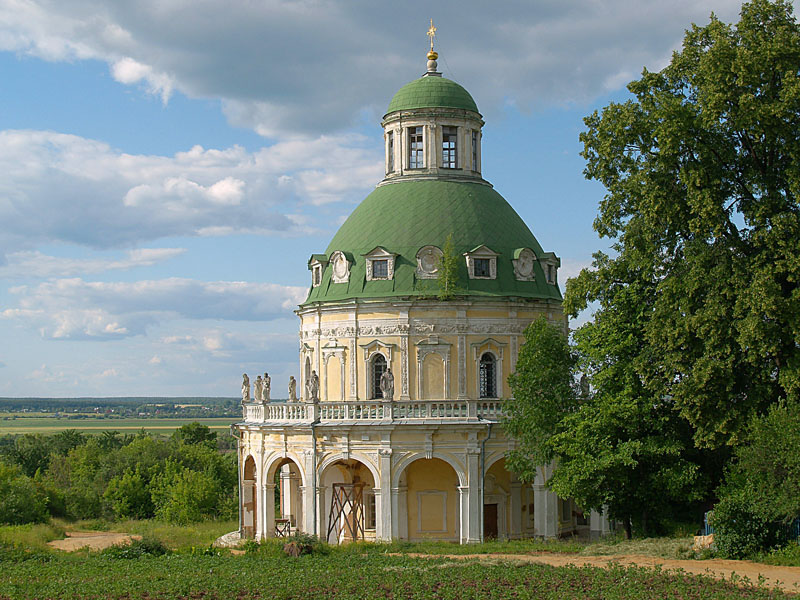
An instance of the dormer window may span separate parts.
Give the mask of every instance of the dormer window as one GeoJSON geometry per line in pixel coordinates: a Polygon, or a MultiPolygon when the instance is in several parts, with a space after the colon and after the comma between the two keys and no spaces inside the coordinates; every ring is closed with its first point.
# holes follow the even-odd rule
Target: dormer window
{"type": "Polygon", "coordinates": [[[366,281],[385,280],[393,280],[395,259],[397,255],[388,251],[382,247],[378,246],[370,252],[364,255],[366,262],[366,281]]]}
{"type": "Polygon", "coordinates": [[[408,160],[408,169],[420,169],[425,167],[424,158],[423,133],[423,127],[418,126],[408,128],[408,149],[409,153],[408,160]]]}
{"type": "Polygon", "coordinates": [[[442,168],[454,169],[457,168],[457,127],[442,127],[442,168]]]}
{"type": "Polygon", "coordinates": [[[496,266],[498,253],[494,252],[486,246],[482,245],[464,254],[470,279],[496,279],[496,274],[497,268],[496,266]]]}
{"type": "Polygon", "coordinates": [[[549,252],[543,254],[540,260],[547,284],[552,285],[557,285],[557,271],[560,266],[560,259],[553,252],[549,252]]]}
{"type": "Polygon", "coordinates": [[[311,271],[312,277],[312,287],[317,287],[321,284],[324,268],[327,263],[327,255],[321,254],[313,254],[309,260],[308,267],[311,271]]]}

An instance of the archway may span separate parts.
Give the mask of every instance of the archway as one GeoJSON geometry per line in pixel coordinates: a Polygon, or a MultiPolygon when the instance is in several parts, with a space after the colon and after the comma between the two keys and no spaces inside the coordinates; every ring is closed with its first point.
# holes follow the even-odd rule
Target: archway
{"type": "Polygon", "coordinates": [[[256,533],[257,521],[256,466],[254,458],[248,455],[243,467],[242,484],[241,512],[242,516],[242,533],[245,538],[254,538],[256,533]]]}
{"type": "Polygon", "coordinates": [[[413,541],[429,539],[460,541],[459,478],[457,472],[450,464],[439,458],[420,458],[407,465],[400,477],[398,489],[398,506],[399,510],[398,525],[400,526],[399,537],[413,541]]]}
{"type": "Polygon", "coordinates": [[[303,500],[301,492],[303,477],[301,469],[293,459],[288,457],[280,457],[272,462],[267,470],[267,481],[274,484],[274,495],[270,494],[265,501],[271,503],[265,507],[269,514],[266,515],[267,523],[274,520],[274,526],[271,531],[267,531],[267,536],[283,535],[290,532],[303,529],[303,500]]]}
{"type": "Polygon", "coordinates": [[[319,533],[321,538],[332,544],[353,541],[353,534],[368,540],[376,538],[377,510],[377,503],[375,495],[375,479],[369,467],[358,459],[342,458],[325,465],[320,474],[320,484],[318,490],[320,505],[320,514],[319,533]],[[337,488],[342,488],[342,483],[346,494],[350,490],[354,492],[349,501],[342,502],[342,497],[335,498],[334,493],[337,488]],[[355,492],[354,487],[358,489],[357,498],[355,492]]]}

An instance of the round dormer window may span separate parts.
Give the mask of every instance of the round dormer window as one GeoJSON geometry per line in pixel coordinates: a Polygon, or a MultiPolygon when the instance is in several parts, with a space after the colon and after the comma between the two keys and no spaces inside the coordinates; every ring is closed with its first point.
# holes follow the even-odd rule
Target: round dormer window
{"type": "Polygon", "coordinates": [[[523,277],[527,278],[533,276],[534,262],[534,258],[533,253],[525,249],[520,255],[517,262],[517,269],[519,274],[523,277]]]}
{"type": "Polygon", "coordinates": [[[417,254],[417,273],[418,277],[427,278],[433,278],[437,276],[439,264],[442,256],[442,252],[437,246],[424,246],[417,254]]]}
{"type": "Polygon", "coordinates": [[[350,268],[350,263],[344,253],[340,251],[336,251],[331,255],[332,279],[334,283],[344,283],[349,280],[350,268]]]}

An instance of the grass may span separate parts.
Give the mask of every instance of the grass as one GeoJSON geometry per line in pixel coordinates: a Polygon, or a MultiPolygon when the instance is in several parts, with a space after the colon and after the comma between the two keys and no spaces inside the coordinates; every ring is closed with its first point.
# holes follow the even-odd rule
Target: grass
{"type": "Polygon", "coordinates": [[[58,519],[54,521],[61,530],[94,531],[107,531],[125,533],[156,539],[172,550],[177,550],[195,547],[207,547],[216,539],[222,535],[238,529],[238,520],[220,521],[207,521],[184,526],[167,523],[155,520],[108,521],[101,519],[86,520],[73,522],[58,519]]]}
{"type": "Polygon", "coordinates": [[[606,538],[588,545],[583,549],[582,554],[587,555],[615,555],[632,554],[672,559],[692,559],[697,557],[692,549],[694,540],[692,536],[679,537],[637,538],[626,540],[621,537],[614,537],[606,538]]]}
{"type": "Polygon", "coordinates": [[[299,557],[267,556],[257,552],[241,556],[221,552],[212,556],[185,553],[125,559],[102,554],[54,555],[49,561],[27,560],[7,560],[0,574],[0,598],[174,598],[322,598],[345,599],[401,598],[474,599],[503,598],[593,598],[642,600],[659,598],[760,599],[788,598],[783,593],[754,586],[739,588],[729,583],[681,573],[619,566],[606,569],[586,567],[553,567],[535,564],[487,564],[471,561],[335,552],[325,555],[314,554],[299,557]]]}
{"type": "Polygon", "coordinates": [[[152,432],[171,432],[185,424],[196,422],[207,426],[213,430],[228,430],[231,424],[235,422],[236,418],[104,418],[98,417],[82,419],[69,419],[65,417],[32,417],[28,416],[4,420],[0,420],[0,435],[31,433],[51,434],[68,429],[72,429],[85,433],[98,433],[108,430],[115,430],[124,433],[136,432],[142,429],[152,432]]]}
{"type": "Polygon", "coordinates": [[[16,525],[0,525],[0,544],[15,546],[31,549],[43,550],[48,549],[47,542],[58,539],[63,539],[65,529],[58,523],[51,523],[16,525]]]}
{"type": "Polygon", "coordinates": [[[540,552],[578,553],[588,546],[584,543],[571,540],[548,540],[526,539],[524,540],[490,541],[480,544],[460,544],[453,542],[432,541],[414,542],[394,541],[390,543],[359,543],[342,546],[343,551],[358,553],[400,553],[404,554],[413,553],[437,555],[487,554],[491,553],[504,554],[524,554],[540,552]]]}

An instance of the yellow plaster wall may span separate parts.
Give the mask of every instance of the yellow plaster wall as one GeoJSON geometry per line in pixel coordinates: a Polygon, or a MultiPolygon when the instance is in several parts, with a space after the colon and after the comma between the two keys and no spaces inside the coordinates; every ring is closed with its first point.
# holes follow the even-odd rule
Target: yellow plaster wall
{"type": "Polygon", "coordinates": [[[444,363],[441,357],[437,353],[432,353],[425,357],[423,365],[423,395],[425,399],[444,399],[444,363]]]}
{"type": "Polygon", "coordinates": [[[407,493],[408,533],[411,540],[420,539],[435,539],[458,540],[457,510],[458,492],[458,477],[452,467],[439,458],[414,460],[406,469],[407,493]],[[441,500],[444,493],[444,502],[441,500]]]}
{"type": "Polygon", "coordinates": [[[342,377],[341,376],[341,362],[338,356],[331,356],[328,359],[325,369],[325,398],[329,401],[339,401],[343,400],[341,392],[342,377]]]}

